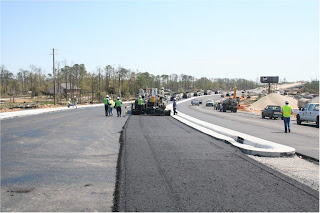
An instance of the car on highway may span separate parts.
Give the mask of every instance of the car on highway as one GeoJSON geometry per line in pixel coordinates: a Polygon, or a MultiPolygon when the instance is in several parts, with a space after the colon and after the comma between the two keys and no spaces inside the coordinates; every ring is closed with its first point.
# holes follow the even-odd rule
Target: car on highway
{"type": "Polygon", "coordinates": [[[316,122],[316,125],[318,129],[319,127],[319,103],[309,103],[303,108],[297,112],[296,120],[298,125],[301,125],[301,122],[307,121],[308,122],[316,122]]]}
{"type": "Polygon", "coordinates": [[[275,118],[273,119],[282,118],[281,106],[273,105],[268,105],[267,107],[262,110],[261,114],[262,118],[268,117],[270,119],[275,118]]]}
{"type": "Polygon", "coordinates": [[[213,108],[214,102],[212,100],[208,100],[207,102],[206,100],[206,106],[212,106],[213,108]]]}
{"type": "Polygon", "coordinates": [[[199,107],[200,102],[199,104],[199,100],[192,100],[191,103],[193,105],[198,105],[199,107]]]}

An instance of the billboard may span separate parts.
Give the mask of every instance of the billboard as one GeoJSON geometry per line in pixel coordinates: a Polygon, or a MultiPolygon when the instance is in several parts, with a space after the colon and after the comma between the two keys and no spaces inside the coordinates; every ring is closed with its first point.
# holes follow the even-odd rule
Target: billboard
{"type": "Polygon", "coordinates": [[[279,76],[261,76],[260,78],[260,82],[263,83],[278,83],[279,81],[279,76]]]}

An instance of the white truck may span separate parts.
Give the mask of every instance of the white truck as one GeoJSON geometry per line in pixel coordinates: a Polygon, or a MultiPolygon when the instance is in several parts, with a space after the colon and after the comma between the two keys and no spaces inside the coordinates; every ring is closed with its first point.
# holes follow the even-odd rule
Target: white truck
{"type": "Polygon", "coordinates": [[[319,103],[308,103],[307,105],[297,112],[297,124],[300,125],[302,124],[300,123],[304,121],[311,122],[316,122],[317,128],[319,128],[319,103]]]}

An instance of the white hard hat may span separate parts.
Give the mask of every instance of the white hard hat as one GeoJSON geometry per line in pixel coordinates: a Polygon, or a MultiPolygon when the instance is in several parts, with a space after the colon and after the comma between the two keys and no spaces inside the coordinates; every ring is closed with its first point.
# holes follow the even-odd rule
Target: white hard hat
{"type": "Polygon", "coordinates": [[[139,98],[141,98],[141,95],[139,95],[139,98]]]}
{"type": "Polygon", "coordinates": [[[68,100],[71,101],[71,99],[68,100]]]}
{"type": "Polygon", "coordinates": [[[164,87],[161,88],[164,89],[164,87]]]}
{"type": "Polygon", "coordinates": [[[107,98],[110,98],[108,97],[110,96],[106,95],[107,98]]]}
{"type": "Polygon", "coordinates": [[[289,101],[287,100],[286,99],[285,104],[289,104],[289,101]]]}
{"type": "Polygon", "coordinates": [[[76,97],[75,95],[74,97],[76,97]]]}
{"type": "Polygon", "coordinates": [[[117,99],[120,99],[118,96],[117,99]]]}
{"type": "Polygon", "coordinates": [[[173,99],[176,100],[176,98],[173,99]]]}

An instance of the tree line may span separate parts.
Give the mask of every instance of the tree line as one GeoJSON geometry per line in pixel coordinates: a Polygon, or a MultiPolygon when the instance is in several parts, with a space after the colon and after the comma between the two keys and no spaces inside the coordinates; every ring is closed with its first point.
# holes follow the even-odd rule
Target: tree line
{"type": "MultiPolygon", "coordinates": [[[[92,99],[101,101],[108,93],[127,98],[134,98],[140,88],[159,88],[163,87],[173,92],[193,92],[201,89],[206,90],[232,90],[235,86],[240,90],[254,89],[260,85],[256,82],[244,79],[236,79],[220,78],[210,79],[203,77],[198,79],[193,76],[183,74],[159,75],[154,75],[148,72],[141,72],[122,67],[114,67],[110,65],[103,67],[99,67],[93,72],[88,72],[84,64],[78,64],[68,65],[65,61],[64,64],[58,63],[56,67],[56,78],[55,76],[57,99],[63,100],[73,96],[73,94],[59,94],[60,85],[65,84],[71,89],[80,88],[82,96],[91,95],[92,99]]],[[[50,88],[53,88],[54,82],[54,78],[53,74],[44,74],[42,68],[34,65],[30,65],[29,69],[20,69],[18,73],[14,74],[7,69],[3,64],[0,72],[1,90],[2,97],[11,96],[29,96],[34,97],[42,95],[50,95],[50,88]]]]}

